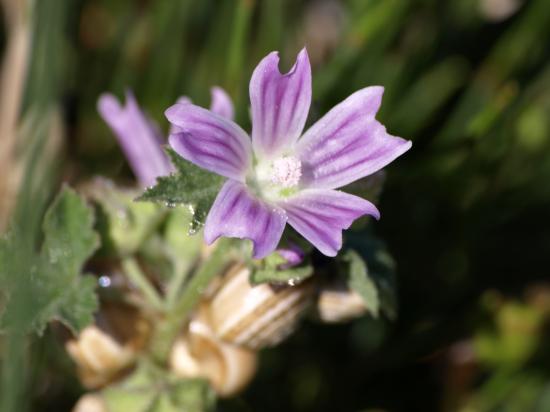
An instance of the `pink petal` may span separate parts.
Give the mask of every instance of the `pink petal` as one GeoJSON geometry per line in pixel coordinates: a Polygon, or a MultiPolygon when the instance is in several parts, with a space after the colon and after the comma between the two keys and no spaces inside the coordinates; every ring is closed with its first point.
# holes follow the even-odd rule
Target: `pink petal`
{"type": "Polygon", "coordinates": [[[146,187],[154,184],[157,177],[170,174],[174,169],[162,149],[162,142],[157,128],[140,109],[135,98],[129,90],[126,94],[126,106],[122,106],[113,94],[102,94],[98,100],[97,108],[100,114],[113,131],[135,175],[142,186],[146,187]]]}
{"type": "Polygon", "coordinates": [[[250,239],[253,243],[254,249],[253,254],[254,258],[262,258],[273,252],[277,246],[282,235],[286,221],[286,216],[283,210],[275,206],[265,203],[251,195],[244,184],[229,179],[221,189],[206,219],[204,230],[205,241],[210,244],[221,236],[250,239]]]}
{"type": "Polygon", "coordinates": [[[322,253],[328,256],[335,256],[342,245],[342,230],[348,228],[357,217],[367,214],[379,219],[379,212],[373,204],[359,197],[336,190],[316,189],[307,189],[279,204],[286,211],[288,218],[288,223],[318,249],[322,253]]]}
{"type": "Polygon", "coordinates": [[[336,106],[310,128],[298,142],[296,146],[296,152],[302,162],[303,179],[302,183],[303,187],[332,189],[344,186],[354,181],[371,174],[384,167],[411,147],[411,142],[387,133],[385,127],[374,118],[380,106],[383,92],[383,87],[375,86],[363,89],[353,94],[336,106]]]}
{"type": "Polygon", "coordinates": [[[169,142],[172,148],[182,157],[192,162],[198,166],[232,179],[243,181],[247,172],[251,165],[252,154],[250,140],[246,133],[235,123],[198,106],[191,104],[179,103],[170,107],[165,113],[169,121],[177,128],[177,132],[170,135],[169,142]]]}
{"type": "Polygon", "coordinates": [[[272,52],[261,61],[254,71],[250,83],[250,95],[252,114],[252,139],[256,154],[263,157],[272,157],[276,155],[283,149],[293,144],[301,134],[307,118],[311,102],[311,68],[305,47],[299,54],[293,68],[286,74],[282,75],[278,69],[279,57],[277,52],[272,52]]]}
{"type": "Polygon", "coordinates": [[[210,110],[214,113],[219,115],[227,119],[232,120],[234,119],[234,107],[231,99],[227,93],[223,89],[219,87],[212,87],[211,90],[211,105],[210,110]]]}

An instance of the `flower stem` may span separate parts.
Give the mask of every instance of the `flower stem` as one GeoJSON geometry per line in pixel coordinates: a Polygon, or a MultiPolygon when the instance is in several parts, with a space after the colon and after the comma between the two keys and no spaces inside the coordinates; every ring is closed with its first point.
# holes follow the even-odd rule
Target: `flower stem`
{"type": "Polygon", "coordinates": [[[166,296],[166,302],[165,304],[168,311],[169,311],[176,305],[177,299],[180,294],[183,285],[187,279],[189,274],[190,269],[188,265],[183,265],[176,262],[174,265],[174,275],[169,284],[167,289],[166,296]]]}
{"type": "Polygon", "coordinates": [[[147,278],[140,268],[134,257],[127,257],[122,260],[122,266],[126,275],[130,280],[141,292],[154,309],[161,310],[163,307],[163,303],[158,293],[147,278]]]}
{"type": "Polygon", "coordinates": [[[174,342],[182,329],[188,321],[189,315],[198,303],[204,291],[214,277],[220,274],[223,269],[231,258],[228,252],[230,244],[229,239],[220,239],[217,243],[214,250],[206,260],[201,264],[196,272],[186,286],[179,298],[171,308],[165,319],[159,323],[151,346],[153,355],[158,362],[165,363],[174,342]]]}

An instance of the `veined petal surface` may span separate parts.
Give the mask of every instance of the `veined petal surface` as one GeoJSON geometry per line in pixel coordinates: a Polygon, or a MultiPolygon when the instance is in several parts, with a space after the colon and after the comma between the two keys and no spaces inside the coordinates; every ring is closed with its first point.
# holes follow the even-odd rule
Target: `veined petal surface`
{"type": "Polygon", "coordinates": [[[254,258],[262,258],[273,252],[280,241],[287,219],[284,210],[276,206],[268,204],[254,197],[243,183],[232,180],[228,180],[221,189],[207,217],[204,228],[204,235],[206,243],[210,244],[221,236],[252,240],[254,248],[253,253],[254,258]]]}
{"type": "Polygon", "coordinates": [[[318,249],[322,253],[328,256],[336,256],[342,245],[342,230],[349,228],[355,219],[367,214],[379,219],[380,215],[376,207],[370,202],[359,197],[336,190],[316,189],[306,189],[278,204],[286,211],[288,218],[288,223],[318,249]]]}
{"type": "Polygon", "coordinates": [[[169,136],[169,142],[172,148],[182,157],[198,166],[234,180],[243,181],[252,161],[252,150],[250,140],[246,133],[237,125],[233,122],[196,105],[183,103],[174,105],[167,110],[165,114],[169,121],[175,126],[177,131],[169,136]]]}
{"type": "Polygon", "coordinates": [[[252,139],[255,152],[257,156],[266,158],[276,156],[284,149],[291,146],[302,133],[308,114],[311,102],[311,67],[307,53],[304,48],[298,55],[295,65],[284,75],[279,72],[279,57],[277,52],[272,52],[261,61],[254,71],[250,83],[250,94],[252,117],[252,139]]]}
{"type": "Polygon", "coordinates": [[[303,180],[302,187],[332,189],[342,187],[354,181],[371,174],[384,167],[411,147],[411,142],[387,133],[385,127],[374,118],[380,106],[383,92],[383,87],[375,86],[363,89],[353,94],[336,106],[311,127],[298,142],[296,146],[296,152],[302,163],[303,180]]]}

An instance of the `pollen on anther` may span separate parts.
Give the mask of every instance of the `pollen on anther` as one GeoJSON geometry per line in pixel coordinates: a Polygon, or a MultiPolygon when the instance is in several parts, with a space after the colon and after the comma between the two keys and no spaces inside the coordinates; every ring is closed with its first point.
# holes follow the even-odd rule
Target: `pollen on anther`
{"type": "Polygon", "coordinates": [[[273,161],[271,171],[271,182],[285,188],[289,188],[297,186],[300,180],[302,173],[300,161],[294,157],[290,156],[284,156],[273,161]]]}

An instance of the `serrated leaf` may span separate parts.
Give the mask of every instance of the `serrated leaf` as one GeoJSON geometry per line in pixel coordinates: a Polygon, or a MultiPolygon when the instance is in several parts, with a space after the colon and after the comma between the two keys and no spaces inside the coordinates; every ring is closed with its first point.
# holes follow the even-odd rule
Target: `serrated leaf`
{"type": "MultiPolygon", "coordinates": [[[[94,278],[81,276],[81,271],[84,263],[98,247],[98,240],[93,228],[93,214],[82,199],[72,190],[64,188],[54,201],[46,213],[43,223],[45,233],[44,240],[40,253],[36,253],[32,247],[25,247],[25,240],[15,239],[14,243],[19,246],[6,266],[10,281],[5,284],[11,288],[8,292],[9,299],[2,317],[2,325],[16,327],[23,331],[35,330],[40,335],[48,322],[54,319],[60,320],[75,332],[79,331],[93,320],[93,313],[97,308],[97,299],[94,291],[95,283],[94,278]],[[27,306],[22,308],[22,301],[27,306]]],[[[24,238],[16,233],[15,237],[24,238]]],[[[10,244],[4,241],[3,246],[10,244]]]]}
{"type": "Polygon", "coordinates": [[[291,283],[296,284],[301,282],[312,275],[313,275],[313,266],[306,261],[303,262],[299,265],[288,268],[284,268],[284,265],[288,262],[280,255],[276,251],[258,263],[251,272],[250,279],[251,284],[255,285],[264,283],[281,284],[287,284],[291,283]]]}
{"type": "Polygon", "coordinates": [[[168,147],[167,152],[177,170],[177,172],[165,177],[158,177],[156,185],[146,190],[137,200],[159,202],[171,207],[179,205],[183,205],[189,208],[193,214],[193,218],[190,230],[194,231],[201,227],[220,189],[224,179],[218,175],[207,171],[196,166],[182,158],[176,153],[168,147]]]}
{"type": "Polygon", "coordinates": [[[80,331],[93,322],[93,314],[98,308],[98,301],[95,293],[96,281],[94,277],[88,276],[80,278],[78,282],[73,282],[71,290],[65,292],[63,297],[59,301],[57,313],[53,317],[69,327],[75,332],[80,331]]]}
{"type": "Polygon", "coordinates": [[[93,229],[93,215],[90,209],[75,191],[64,187],[46,213],[43,224],[45,238],[42,248],[42,255],[53,268],[58,270],[65,276],[72,278],[79,272],[86,259],[94,252],[98,245],[98,238],[93,229]]]}
{"type": "Polygon", "coordinates": [[[366,263],[360,255],[354,250],[349,250],[342,256],[341,260],[347,264],[347,276],[348,286],[362,297],[366,308],[375,317],[377,317],[379,312],[379,295],[377,286],[375,282],[369,274],[366,263]]]}

